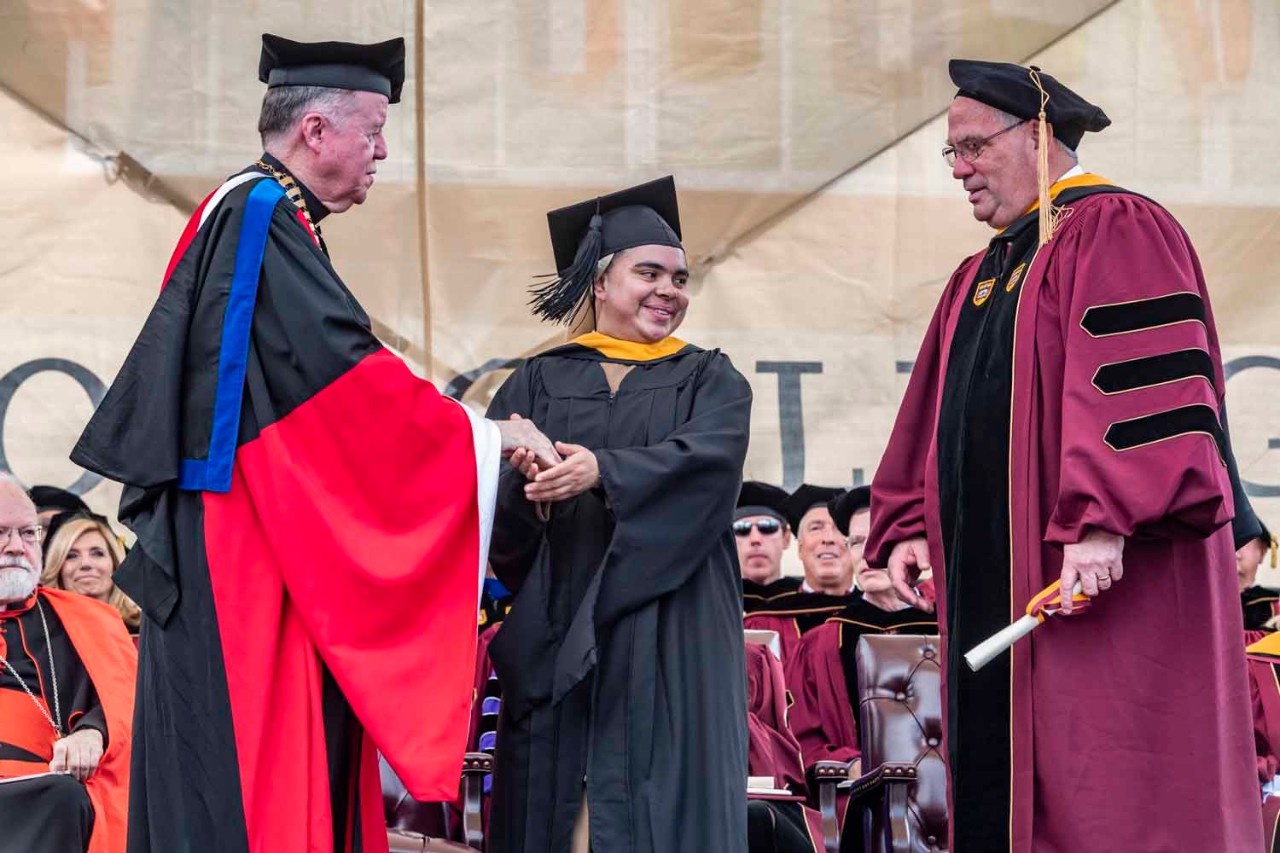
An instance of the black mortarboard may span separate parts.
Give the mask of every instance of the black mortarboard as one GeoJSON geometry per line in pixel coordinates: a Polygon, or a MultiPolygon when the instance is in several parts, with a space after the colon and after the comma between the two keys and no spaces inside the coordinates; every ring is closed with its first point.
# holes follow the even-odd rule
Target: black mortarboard
{"type": "Polygon", "coordinates": [[[869,509],[871,501],[871,490],[869,486],[859,486],[846,491],[831,500],[828,504],[828,509],[837,527],[844,535],[848,536],[852,516],[859,511],[869,509]]]}
{"type": "Polygon", "coordinates": [[[80,497],[69,491],[61,488],[44,485],[31,486],[28,492],[29,497],[36,506],[38,512],[56,509],[66,512],[89,511],[89,507],[80,497]]]}
{"type": "Polygon", "coordinates": [[[674,177],[668,176],[660,179],[549,212],[547,216],[557,271],[550,281],[535,286],[531,303],[534,313],[554,322],[571,322],[594,281],[597,264],[600,258],[623,250],[645,245],[662,245],[682,248],[680,223],[674,177]]]}
{"type": "Polygon", "coordinates": [[[1272,569],[1277,568],[1278,548],[1278,544],[1276,538],[1262,521],[1261,518],[1257,518],[1260,529],[1260,532],[1257,538],[1264,546],[1264,554],[1269,551],[1270,553],[1270,565],[1272,569]]]}
{"type": "Polygon", "coordinates": [[[1086,132],[1098,132],[1109,126],[1111,122],[1102,109],[1088,102],[1052,77],[1033,66],[1029,68],[1009,63],[954,59],[949,62],[950,78],[959,89],[957,96],[968,97],[1026,120],[1037,119],[1041,106],[1041,94],[1031,75],[1032,69],[1037,72],[1048,99],[1045,109],[1047,122],[1053,126],[1054,136],[1074,151],[1086,132]]]}
{"type": "Polygon", "coordinates": [[[398,103],[405,76],[405,43],[403,37],[373,44],[359,44],[335,41],[308,43],[297,42],[271,34],[263,34],[258,78],[270,88],[281,86],[316,86],[378,93],[388,97],[390,104],[398,103]]]}
{"type": "Polygon", "coordinates": [[[786,513],[788,521],[794,533],[798,536],[801,522],[807,512],[816,507],[821,506],[825,507],[831,500],[839,495],[843,490],[838,488],[802,484],[791,494],[786,503],[786,513]]]}
{"type": "Polygon", "coordinates": [[[789,496],[785,490],[773,485],[757,481],[747,481],[742,484],[735,513],[735,520],[745,517],[765,515],[771,516],[785,523],[787,522],[786,503],[789,496]]]}
{"type": "Polygon", "coordinates": [[[107,518],[91,511],[86,507],[81,510],[66,511],[52,517],[45,526],[44,533],[44,542],[47,548],[59,530],[67,524],[78,519],[91,519],[103,525],[107,530],[112,530],[112,534],[124,550],[124,544],[112,528],[107,518]]]}

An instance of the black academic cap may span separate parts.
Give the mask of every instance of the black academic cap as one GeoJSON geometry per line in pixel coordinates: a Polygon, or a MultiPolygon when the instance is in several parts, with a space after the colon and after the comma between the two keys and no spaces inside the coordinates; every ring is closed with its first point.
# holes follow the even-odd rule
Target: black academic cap
{"type": "Polygon", "coordinates": [[[667,177],[551,211],[547,215],[557,274],[534,288],[531,303],[535,313],[555,322],[570,322],[594,281],[596,266],[600,258],[623,250],[645,245],[662,245],[682,248],[678,206],[674,178],[667,177]]]}
{"type": "Polygon", "coordinates": [[[93,512],[86,507],[81,510],[66,511],[52,517],[45,526],[44,533],[44,542],[47,547],[61,528],[70,522],[79,519],[91,519],[101,524],[107,529],[112,531],[112,535],[123,547],[123,543],[111,527],[109,520],[105,517],[93,512]]]}
{"type": "Polygon", "coordinates": [[[786,513],[788,521],[794,533],[798,536],[801,522],[806,513],[815,507],[821,506],[825,507],[831,500],[839,495],[843,490],[837,488],[802,484],[791,494],[786,503],[786,513]]]}
{"type": "Polygon", "coordinates": [[[1048,98],[1045,108],[1046,119],[1053,127],[1053,135],[1071,149],[1076,149],[1085,132],[1098,132],[1112,124],[1102,109],[1088,102],[1052,77],[1033,66],[1029,68],[1010,63],[952,59],[949,64],[950,78],[959,89],[957,96],[968,97],[1026,120],[1037,118],[1041,107],[1041,94],[1031,76],[1032,69],[1037,72],[1048,98]]]}
{"type": "Polygon", "coordinates": [[[31,486],[27,494],[40,512],[56,509],[66,512],[89,511],[89,507],[80,497],[69,491],[61,488],[44,485],[31,486]]]}
{"type": "Polygon", "coordinates": [[[401,37],[374,44],[357,44],[337,41],[305,43],[263,33],[258,79],[270,88],[278,86],[316,86],[378,93],[388,97],[390,104],[398,103],[405,76],[405,42],[401,37]]]}
{"type": "Polygon", "coordinates": [[[859,511],[870,508],[871,498],[871,490],[869,486],[860,486],[849,489],[831,500],[828,504],[828,509],[837,527],[844,535],[848,536],[852,516],[859,511]]]}
{"type": "Polygon", "coordinates": [[[735,520],[745,517],[767,515],[787,523],[786,504],[789,495],[785,490],[773,485],[757,481],[747,481],[742,484],[735,513],[735,520]]]}
{"type": "Polygon", "coordinates": [[[1277,568],[1277,559],[1280,554],[1278,554],[1276,538],[1262,521],[1260,517],[1258,520],[1260,532],[1257,538],[1264,546],[1264,553],[1270,551],[1270,564],[1272,569],[1277,568]]]}

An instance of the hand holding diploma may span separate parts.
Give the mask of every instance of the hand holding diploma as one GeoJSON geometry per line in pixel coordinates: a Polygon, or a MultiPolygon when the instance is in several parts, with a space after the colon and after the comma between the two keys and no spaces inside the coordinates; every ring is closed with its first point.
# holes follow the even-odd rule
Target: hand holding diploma
{"type": "MultiPolygon", "coordinates": [[[[1034,597],[1027,606],[1027,614],[979,644],[964,655],[970,669],[976,672],[1043,623],[1048,616],[1068,612],[1061,595],[1061,579],[1047,587],[1034,597]]],[[[1079,613],[1087,607],[1089,598],[1083,594],[1081,584],[1077,581],[1072,588],[1072,594],[1069,598],[1074,606],[1074,612],[1079,613]]]]}
{"type": "Polygon", "coordinates": [[[1027,615],[981,643],[964,655],[972,670],[977,671],[1041,624],[1046,617],[1061,612],[1064,616],[1082,612],[1093,598],[1106,591],[1123,576],[1122,556],[1125,538],[1100,530],[1090,530],[1076,543],[1065,544],[1063,551],[1063,564],[1060,579],[1035,596],[1027,606],[1027,615]],[[1063,588],[1071,588],[1072,594],[1064,599],[1060,593],[1063,588]]]}

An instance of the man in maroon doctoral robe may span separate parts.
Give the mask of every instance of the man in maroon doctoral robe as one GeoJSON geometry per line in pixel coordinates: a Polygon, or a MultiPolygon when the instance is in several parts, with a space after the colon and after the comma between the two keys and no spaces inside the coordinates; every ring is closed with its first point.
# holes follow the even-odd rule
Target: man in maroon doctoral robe
{"type": "Polygon", "coordinates": [[[944,685],[953,851],[1257,850],[1262,846],[1248,687],[1239,650],[1241,622],[1229,522],[1234,512],[1222,411],[1224,378],[1205,282],[1188,236],[1163,207],[1080,169],[1074,151],[1086,131],[1100,131],[1110,123],[1104,113],[1047,75],[1014,65],[953,60],[950,75],[960,90],[949,110],[946,155],[978,218],[998,230],[987,248],[963,262],[950,279],[919,353],[887,450],[874,481],[869,563],[887,567],[907,603],[923,604],[909,586],[913,574],[931,567],[939,583],[938,612],[946,659],[944,685]],[[1091,605],[1070,607],[976,674],[964,665],[962,654],[1022,613],[1031,596],[1059,578],[1066,589],[1079,581],[1091,605]]]}
{"type": "Polygon", "coordinates": [[[743,620],[747,629],[778,631],[784,665],[788,664],[802,636],[859,597],[853,578],[853,564],[845,538],[838,530],[828,510],[828,502],[840,494],[842,489],[802,484],[785,502],[785,513],[797,543],[797,553],[804,570],[804,579],[798,590],[772,597],[761,606],[753,608],[743,620]]]}

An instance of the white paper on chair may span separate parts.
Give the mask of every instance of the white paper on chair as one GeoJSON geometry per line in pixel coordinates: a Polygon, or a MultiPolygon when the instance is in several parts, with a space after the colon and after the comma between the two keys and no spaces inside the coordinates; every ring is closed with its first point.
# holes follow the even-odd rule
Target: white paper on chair
{"type": "Polygon", "coordinates": [[[782,796],[790,796],[791,792],[786,789],[782,789],[774,787],[775,781],[772,776],[749,776],[747,780],[747,789],[749,793],[782,796]]]}
{"type": "Polygon", "coordinates": [[[1262,786],[1262,794],[1264,800],[1269,796],[1280,796],[1280,775],[1274,777],[1262,786]]]}
{"type": "Polygon", "coordinates": [[[780,637],[777,631],[761,629],[744,629],[745,640],[749,643],[764,645],[772,652],[775,658],[782,660],[780,637]]]}

